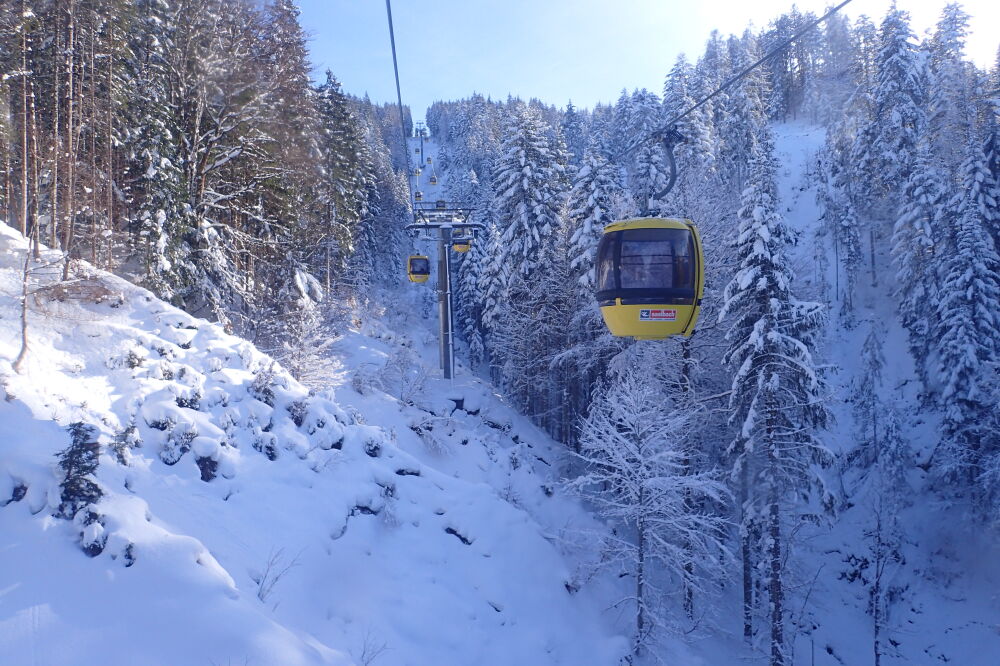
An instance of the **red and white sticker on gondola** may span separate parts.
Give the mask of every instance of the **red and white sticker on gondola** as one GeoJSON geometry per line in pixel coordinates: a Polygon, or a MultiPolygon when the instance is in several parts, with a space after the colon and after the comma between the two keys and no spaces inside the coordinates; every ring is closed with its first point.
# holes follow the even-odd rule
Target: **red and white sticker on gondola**
{"type": "Polygon", "coordinates": [[[641,309],[639,319],[641,321],[676,321],[677,312],[676,309],[641,309]]]}

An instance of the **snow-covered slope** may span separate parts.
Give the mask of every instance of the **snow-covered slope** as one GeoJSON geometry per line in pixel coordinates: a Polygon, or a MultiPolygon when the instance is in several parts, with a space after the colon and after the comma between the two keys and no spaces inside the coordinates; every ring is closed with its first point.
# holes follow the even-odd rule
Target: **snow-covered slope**
{"type": "Polygon", "coordinates": [[[342,371],[331,378],[331,391],[311,394],[251,345],[153,298],[149,293],[98,270],[68,287],[54,288],[58,266],[34,270],[29,315],[30,352],[20,375],[11,368],[20,345],[18,300],[25,243],[11,228],[0,225],[0,475],[0,662],[43,664],[614,664],[625,647],[593,597],[595,586],[576,593],[567,536],[588,523],[587,515],[556,490],[557,453],[547,439],[468,375],[452,384],[426,379],[425,329],[409,321],[415,340],[373,319],[337,342],[342,371]],[[71,443],[66,427],[76,421],[90,425],[101,446],[96,479],[104,497],[71,520],[58,517],[62,474],[55,455],[71,443]]]}
{"type": "MultiPolygon", "coordinates": [[[[833,288],[829,332],[820,354],[829,365],[830,407],[836,417],[830,431],[824,434],[824,442],[844,461],[856,445],[857,426],[852,412],[865,338],[874,324],[885,332],[882,400],[900,411],[902,433],[912,457],[907,482],[911,492],[898,515],[902,532],[901,560],[882,564],[881,591],[890,598],[890,610],[882,629],[883,663],[929,664],[942,663],[988,666],[1000,663],[1000,634],[996,620],[1000,613],[1000,542],[967,517],[962,505],[937,502],[927,474],[919,467],[939,442],[939,413],[922,405],[905,331],[898,323],[893,284],[872,284],[867,260],[858,287],[853,321],[844,320],[837,299],[836,261],[828,261],[828,275],[814,259],[822,213],[805,175],[825,139],[822,128],[792,123],[776,127],[776,148],[782,167],[779,185],[782,209],[790,225],[801,234],[795,253],[798,290],[808,298],[816,298],[820,279],[833,288]]],[[[796,620],[805,625],[797,641],[795,664],[848,665],[872,663],[872,622],[869,605],[876,567],[872,554],[879,509],[878,496],[857,492],[863,482],[859,470],[844,462],[830,473],[842,492],[857,499],[851,504],[838,507],[838,517],[829,524],[802,530],[797,547],[800,553],[797,574],[808,598],[796,620]]],[[[874,260],[881,269],[891,264],[887,238],[876,239],[874,260]]],[[[833,255],[830,238],[819,238],[820,251],[833,255]]]]}

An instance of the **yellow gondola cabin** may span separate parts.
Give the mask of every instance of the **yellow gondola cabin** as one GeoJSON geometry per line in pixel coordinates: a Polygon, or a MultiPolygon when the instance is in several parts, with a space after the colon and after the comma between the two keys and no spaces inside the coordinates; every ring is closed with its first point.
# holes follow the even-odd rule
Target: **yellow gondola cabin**
{"type": "Polygon", "coordinates": [[[428,256],[413,255],[408,258],[407,272],[408,270],[408,278],[411,282],[422,283],[428,281],[430,274],[430,262],[428,256]]]}
{"type": "Polygon", "coordinates": [[[691,336],[697,321],[704,288],[704,263],[701,239],[692,221],[672,218],[641,218],[617,222],[607,226],[598,247],[595,265],[596,297],[606,324],[612,336],[642,339],[663,339],[674,335],[691,336]]]}

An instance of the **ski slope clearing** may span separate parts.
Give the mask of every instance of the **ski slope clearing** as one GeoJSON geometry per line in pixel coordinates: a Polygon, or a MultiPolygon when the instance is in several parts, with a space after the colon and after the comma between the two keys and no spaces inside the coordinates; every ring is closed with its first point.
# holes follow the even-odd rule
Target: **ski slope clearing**
{"type": "MultiPolygon", "coordinates": [[[[110,274],[80,266],[73,288],[55,290],[59,265],[34,270],[29,312],[30,350],[21,375],[11,369],[20,341],[19,298],[25,243],[15,231],[0,225],[0,449],[0,650],[6,663],[106,664],[613,664],[628,647],[603,614],[608,589],[598,584],[577,591],[577,559],[568,553],[577,528],[594,528],[586,514],[557,490],[558,455],[547,439],[468,375],[452,385],[413,382],[431,373],[414,342],[374,320],[338,341],[342,368],[333,391],[311,393],[251,345],[202,320],[195,319],[110,274]],[[99,442],[94,481],[102,497],[73,511],[60,487],[65,475],[55,456],[72,442],[66,427],[77,422],[76,443],[99,442]]],[[[44,251],[40,265],[57,257],[44,251]]]]}

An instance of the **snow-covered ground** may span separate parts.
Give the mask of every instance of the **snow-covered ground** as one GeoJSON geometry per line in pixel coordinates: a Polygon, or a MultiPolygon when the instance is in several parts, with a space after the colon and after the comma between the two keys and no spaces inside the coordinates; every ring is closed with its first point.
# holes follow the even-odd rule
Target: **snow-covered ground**
{"type": "MultiPolygon", "coordinates": [[[[453,383],[421,378],[437,372],[424,325],[404,311],[393,319],[365,321],[336,344],[342,370],[331,377],[331,390],[312,395],[251,345],[155,299],[147,292],[100,271],[90,271],[89,283],[108,290],[101,303],[92,302],[93,289],[79,289],[59,301],[45,288],[29,300],[30,353],[20,376],[10,366],[19,348],[18,284],[26,245],[11,228],[0,226],[0,453],[0,662],[34,664],[613,664],[626,645],[595,599],[599,585],[575,593],[572,545],[578,528],[593,528],[587,514],[558,491],[558,449],[467,373],[453,383]],[[69,444],[66,425],[80,421],[94,426],[102,444],[96,479],[104,493],[93,526],[57,518],[60,475],[55,455],[69,444]],[[81,538],[101,551],[92,559],[81,549],[81,538]]],[[[33,289],[54,282],[58,267],[36,272],[33,289]]]]}

